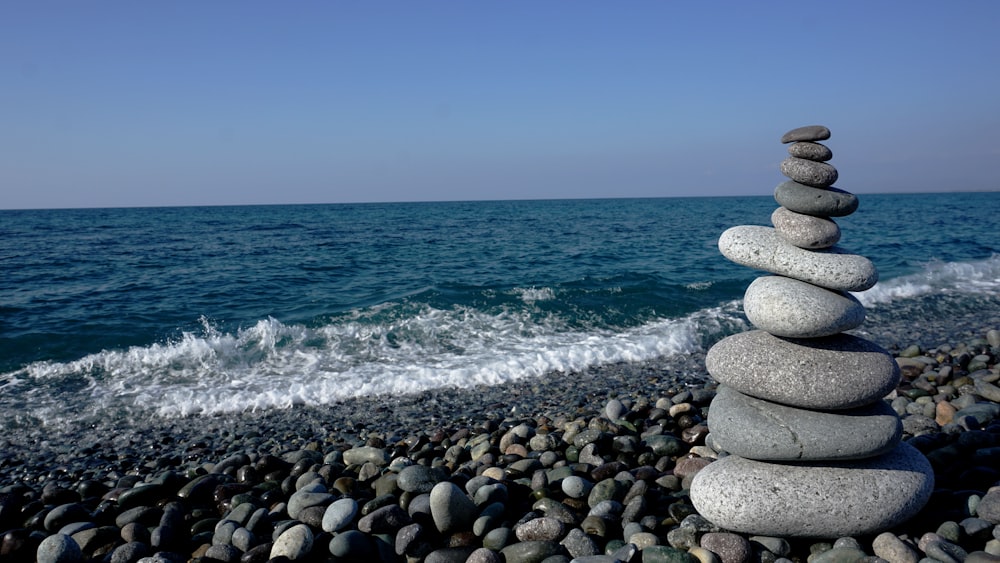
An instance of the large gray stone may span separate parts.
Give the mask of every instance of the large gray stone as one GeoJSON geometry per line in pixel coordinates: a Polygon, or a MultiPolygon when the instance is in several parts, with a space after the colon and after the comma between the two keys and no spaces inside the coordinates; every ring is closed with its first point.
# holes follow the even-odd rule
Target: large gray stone
{"type": "Polygon", "coordinates": [[[836,410],[853,408],[873,403],[888,394],[899,383],[900,371],[891,354],[872,342],[847,334],[810,339],[794,339],[777,337],[761,330],[752,330],[729,336],[716,343],[706,354],[706,367],[714,379],[745,394],[770,401],[802,408],[836,410]]]}
{"type": "Polygon", "coordinates": [[[839,226],[832,219],[797,213],[783,207],[779,207],[771,214],[771,221],[776,231],[784,240],[797,247],[814,250],[828,248],[836,244],[840,240],[841,232],[839,226]]]}
{"type": "Polygon", "coordinates": [[[713,440],[727,452],[743,457],[760,460],[784,461],[797,460],[846,460],[878,456],[894,448],[902,436],[902,424],[893,409],[884,401],[878,401],[871,405],[854,409],[831,412],[807,410],[778,404],[751,397],[726,386],[720,386],[708,413],[708,422],[713,440]]]}
{"type": "Polygon", "coordinates": [[[835,167],[826,163],[789,156],[780,165],[781,172],[793,181],[810,186],[825,188],[834,184],[838,178],[838,173],[835,167]]]}
{"type": "Polygon", "coordinates": [[[460,530],[470,529],[476,516],[477,509],[472,499],[467,496],[464,491],[455,484],[449,481],[444,481],[434,486],[430,493],[430,506],[432,519],[439,532],[448,533],[460,530]]]}
{"type": "Polygon", "coordinates": [[[809,186],[792,181],[786,181],[777,186],[774,193],[775,200],[781,205],[793,211],[809,215],[828,217],[843,217],[853,213],[858,209],[859,201],[855,195],[837,188],[818,188],[809,186]]]}
{"type": "Polygon", "coordinates": [[[816,141],[829,139],[831,135],[830,131],[827,127],[820,125],[811,125],[795,128],[785,133],[781,138],[781,143],[785,144],[797,141],[816,141]]]}
{"type": "Polygon", "coordinates": [[[705,467],[694,477],[690,493],[692,502],[700,514],[721,528],[733,531],[759,535],[832,538],[877,533],[900,523],[915,515],[926,503],[933,489],[934,478],[932,469],[924,456],[908,444],[900,443],[890,453],[864,460],[802,464],[782,464],[752,460],[736,456],[728,456],[705,467]]]}
{"type": "Polygon", "coordinates": [[[854,296],[846,292],[833,291],[791,278],[780,276],[764,276],[753,281],[744,294],[744,312],[753,325],[774,335],[795,338],[811,338],[832,335],[861,326],[865,319],[865,308],[854,296]]]}
{"type": "Polygon", "coordinates": [[[831,160],[833,155],[831,150],[823,144],[805,141],[798,141],[788,146],[788,153],[794,157],[810,160],[824,162],[831,160]]]}
{"type": "Polygon", "coordinates": [[[763,226],[745,225],[728,228],[720,237],[718,244],[720,250],[726,258],[739,264],[804,281],[830,289],[849,291],[863,291],[871,288],[878,280],[878,273],[873,263],[865,257],[848,253],[837,247],[815,251],[811,251],[796,247],[784,241],[774,228],[763,226]]]}

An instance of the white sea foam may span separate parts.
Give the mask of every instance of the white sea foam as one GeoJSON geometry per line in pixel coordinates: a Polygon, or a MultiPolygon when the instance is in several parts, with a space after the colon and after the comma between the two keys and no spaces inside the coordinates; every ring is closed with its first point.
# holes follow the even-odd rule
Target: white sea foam
{"type": "Polygon", "coordinates": [[[530,288],[517,288],[511,291],[512,293],[520,297],[523,302],[530,304],[539,301],[546,301],[556,299],[555,291],[551,288],[547,287],[538,288],[532,287],[530,288]]]}
{"type": "Polygon", "coordinates": [[[616,362],[637,361],[702,350],[706,336],[735,331],[743,327],[736,301],[722,307],[703,310],[682,318],[656,320],[628,330],[572,330],[556,317],[531,318],[525,311],[488,314],[472,308],[436,309],[425,305],[419,313],[376,324],[360,315],[313,328],[266,319],[235,333],[220,332],[206,322],[202,334],[187,333],[174,342],[93,354],[68,363],[37,362],[7,377],[31,380],[33,384],[20,399],[31,406],[31,414],[40,421],[67,422],[67,409],[86,416],[104,412],[167,416],[238,412],[287,407],[301,404],[322,405],[353,397],[413,393],[436,388],[500,384],[556,371],[568,372],[616,362]]]}
{"type": "Polygon", "coordinates": [[[933,261],[926,263],[920,272],[880,282],[869,290],[853,294],[866,306],[874,306],[935,293],[1000,294],[1000,255],[995,254],[989,259],[973,262],[951,262],[933,261]]]}

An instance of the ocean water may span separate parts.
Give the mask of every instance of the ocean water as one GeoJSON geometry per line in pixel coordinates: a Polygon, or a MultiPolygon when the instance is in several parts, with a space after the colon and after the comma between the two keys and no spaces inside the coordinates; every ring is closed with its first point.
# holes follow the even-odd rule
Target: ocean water
{"type": "MultiPolygon", "coordinates": [[[[0,427],[84,425],[97,419],[122,421],[332,404],[352,397],[412,393],[435,388],[498,384],[621,362],[646,361],[703,351],[723,336],[749,328],[740,310],[743,291],[759,272],[730,263],[716,249],[718,237],[729,226],[767,223],[776,204],[771,197],[690,198],[0,211],[0,427]]],[[[882,281],[859,297],[878,321],[916,327],[931,314],[945,315],[941,301],[996,316],[1000,305],[1000,192],[861,196],[860,211],[838,221],[844,233],[839,246],[874,260],[882,281]]]]}

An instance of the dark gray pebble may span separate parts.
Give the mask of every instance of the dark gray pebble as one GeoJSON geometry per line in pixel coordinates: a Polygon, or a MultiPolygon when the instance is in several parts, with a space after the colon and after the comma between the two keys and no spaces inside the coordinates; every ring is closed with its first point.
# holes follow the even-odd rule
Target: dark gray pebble
{"type": "Polygon", "coordinates": [[[47,531],[54,532],[59,530],[65,526],[72,523],[90,521],[91,517],[90,511],[80,503],[70,503],[58,506],[49,511],[44,520],[44,526],[47,531]]]}
{"type": "Polygon", "coordinates": [[[376,557],[376,549],[369,536],[357,530],[350,530],[336,534],[331,540],[329,544],[329,551],[334,556],[346,559],[371,560],[376,557]]]}
{"type": "Polygon", "coordinates": [[[358,522],[358,529],[363,532],[375,534],[390,533],[394,533],[404,526],[412,523],[412,519],[407,512],[396,504],[382,507],[363,517],[358,522]]]}
{"type": "Polygon", "coordinates": [[[501,554],[507,563],[539,563],[548,557],[559,554],[562,549],[559,544],[551,541],[525,541],[512,544],[505,547],[501,550],[501,554]]]}
{"type": "Polygon", "coordinates": [[[858,199],[854,194],[835,188],[818,188],[791,181],[786,181],[776,187],[774,195],[775,200],[782,206],[794,212],[821,217],[842,217],[854,213],[858,207],[858,199]]]}
{"type": "Polygon", "coordinates": [[[418,465],[412,465],[405,468],[399,473],[397,484],[401,490],[413,493],[429,493],[437,483],[447,480],[448,474],[443,468],[418,465]]]}
{"type": "Polygon", "coordinates": [[[464,563],[476,549],[474,546],[461,546],[459,547],[449,547],[437,549],[429,553],[424,560],[424,563],[464,563]]]}
{"type": "Polygon", "coordinates": [[[136,563],[139,559],[151,555],[152,551],[149,545],[139,542],[130,542],[116,548],[113,552],[110,559],[110,563],[136,563]]]}
{"type": "Polygon", "coordinates": [[[827,127],[820,125],[812,125],[795,128],[785,133],[781,138],[781,143],[785,144],[797,141],[817,141],[829,139],[831,135],[830,131],[827,127]]]}

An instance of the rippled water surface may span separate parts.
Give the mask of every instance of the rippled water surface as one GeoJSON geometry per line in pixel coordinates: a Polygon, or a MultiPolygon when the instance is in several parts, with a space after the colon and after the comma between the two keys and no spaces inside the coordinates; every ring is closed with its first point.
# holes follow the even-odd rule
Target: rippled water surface
{"type": "MultiPolygon", "coordinates": [[[[438,387],[496,383],[622,361],[638,361],[701,350],[723,335],[747,328],[739,308],[743,291],[758,272],[727,262],[715,246],[723,230],[738,224],[767,224],[775,203],[771,197],[707,198],[70,210],[0,211],[0,418],[5,425],[64,422],[95,416],[169,416],[330,403],[349,396],[404,393],[438,387]]],[[[964,296],[962,301],[994,308],[1000,288],[1000,193],[861,196],[861,210],[840,221],[843,247],[873,259],[883,280],[859,298],[882,318],[939,296],[964,296]]]]}

